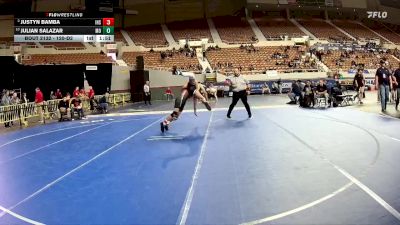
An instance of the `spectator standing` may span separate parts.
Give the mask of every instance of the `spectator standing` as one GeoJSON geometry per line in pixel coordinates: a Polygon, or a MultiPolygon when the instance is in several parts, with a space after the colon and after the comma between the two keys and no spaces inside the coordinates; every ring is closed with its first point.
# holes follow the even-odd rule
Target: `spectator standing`
{"type": "Polygon", "coordinates": [[[363,104],[362,100],[364,97],[365,79],[363,75],[363,69],[358,69],[358,70],[354,78],[353,84],[354,83],[356,90],[358,94],[359,102],[361,104],[363,104]]]}
{"type": "Polygon", "coordinates": [[[11,100],[10,98],[10,103],[13,105],[19,104],[20,103],[20,99],[19,99],[17,94],[15,91],[12,95],[11,100]]]}
{"type": "Polygon", "coordinates": [[[57,98],[53,91],[51,91],[50,94],[50,98],[49,99],[51,100],[55,100],[57,98]]]}
{"type": "MultiPolygon", "coordinates": [[[[1,101],[1,105],[3,106],[7,106],[11,104],[11,100],[9,95],[9,91],[7,90],[3,90],[3,95],[1,101]]],[[[10,126],[10,122],[6,122],[5,124],[4,122],[5,128],[9,128],[10,126]]]]}
{"type": "Polygon", "coordinates": [[[27,97],[25,91],[23,94],[22,92],[22,96],[20,102],[22,105],[22,116],[24,119],[22,120],[26,121],[26,118],[25,118],[27,114],[27,106],[29,102],[29,99],[27,97]]]}
{"type": "Polygon", "coordinates": [[[89,86],[89,91],[88,95],[90,103],[90,110],[94,110],[94,98],[95,94],[94,90],[92,86],[89,86]]]}
{"type": "Polygon", "coordinates": [[[396,69],[393,74],[393,77],[392,81],[393,85],[393,90],[394,88],[396,92],[396,96],[395,107],[396,111],[398,111],[398,107],[400,98],[400,62],[399,64],[399,68],[396,69]]]}
{"type": "Polygon", "coordinates": [[[297,81],[301,91],[303,90],[306,84],[304,84],[306,83],[300,80],[299,80],[297,81]]]}
{"type": "Polygon", "coordinates": [[[375,83],[376,87],[379,92],[380,99],[381,105],[381,110],[382,112],[386,112],[386,107],[389,100],[389,88],[391,85],[390,73],[388,69],[385,66],[385,61],[381,60],[380,63],[380,67],[377,69],[375,77],[375,83]]]}
{"type": "Polygon", "coordinates": [[[144,94],[144,101],[146,106],[148,101],[149,105],[151,105],[151,94],[150,90],[149,81],[146,81],[146,82],[143,88],[144,94]]]}
{"type": "Polygon", "coordinates": [[[79,98],[84,99],[88,96],[87,95],[84,89],[82,89],[84,88],[80,89],[79,94],[79,98]]]}
{"type": "Polygon", "coordinates": [[[231,88],[232,86],[233,95],[232,102],[227,113],[227,118],[231,118],[231,113],[233,109],[239,100],[240,99],[245,107],[248,114],[249,119],[250,118],[252,117],[252,113],[251,112],[250,107],[247,101],[247,97],[250,93],[250,86],[248,81],[241,76],[238,69],[234,69],[234,76],[229,78],[228,78],[231,88]]]}
{"type": "Polygon", "coordinates": [[[79,97],[79,92],[80,94],[79,90],[79,86],[78,88],[77,86],[73,92],[73,97],[75,98],[79,97]]]}
{"type": "Polygon", "coordinates": [[[42,123],[43,121],[43,113],[44,99],[43,94],[39,87],[38,87],[34,90],[36,91],[35,100],[36,105],[39,115],[39,119],[40,117],[39,123],[42,123]]]}
{"type": "Polygon", "coordinates": [[[21,103],[25,104],[29,103],[29,99],[27,97],[25,91],[22,95],[21,99],[21,103]]]}
{"type": "Polygon", "coordinates": [[[62,94],[60,90],[61,89],[57,89],[55,95],[57,100],[58,99],[62,99],[63,97],[62,98],[62,94]]]}

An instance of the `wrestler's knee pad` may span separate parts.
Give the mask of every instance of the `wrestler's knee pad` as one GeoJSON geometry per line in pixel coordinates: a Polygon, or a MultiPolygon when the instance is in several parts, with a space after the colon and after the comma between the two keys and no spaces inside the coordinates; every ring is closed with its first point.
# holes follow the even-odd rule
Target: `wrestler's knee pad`
{"type": "Polygon", "coordinates": [[[177,120],[179,117],[179,113],[175,111],[171,113],[171,116],[173,120],[177,120]]]}

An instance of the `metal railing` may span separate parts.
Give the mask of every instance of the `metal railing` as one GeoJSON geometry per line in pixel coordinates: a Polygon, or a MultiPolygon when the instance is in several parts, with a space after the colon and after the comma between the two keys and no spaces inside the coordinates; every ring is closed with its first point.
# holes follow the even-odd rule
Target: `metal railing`
{"type": "MultiPolygon", "coordinates": [[[[0,123],[20,122],[20,125],[28,126],[28,119],[36,117],[44,121],[51,119],[56,119],[58,112],[58,105],[61,100],[57,99],[58,100],[52,100],[44,101],[43,104],[37,104],[33,102],[11,105],[4,106],[0,106],[0,123]]],[[[124,106],[126,103],[131,101],[131,93],[118,93],[116,94],[108,94],[107,102],[110,106],[115,108],[119,106],[124,106]]],[[[90,110],[90,99],[86,97],[87,98],[80,98],[84,110],[90,110]]],[[[98,102],[103,96],[101,95],[97,95],[93,98],[98,102]]],[[[73,99],[76,98],[71,98],[69,102],[71,104],[73,99]]]]}

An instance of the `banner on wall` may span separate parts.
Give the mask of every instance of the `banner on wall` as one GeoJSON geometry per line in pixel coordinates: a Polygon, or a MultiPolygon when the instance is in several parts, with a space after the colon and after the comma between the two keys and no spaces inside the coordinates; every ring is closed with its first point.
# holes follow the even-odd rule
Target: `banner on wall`
{"type": "MultiPolygon", "coordinates": [[[[346,86],[353,86],[353,83],[354,79],[350,78],[343,78],[345,79],[340,79],[339,81],[341,85],[346,86]]],[[[373,78],[365,78],[365,85],[367,86],[371,86],[375,85],[375,79],[373,78]]]]}
{"type": "MultiPolygon", "coordinates": [[[[264,88],[267,84],[272,91],[272,86],[274,82],[277,82],[277,80],[273,80],[271,81],[250,81],[251,90],[251,94],[261,94],[263,89],[263,86],[264,88]]],[[[292,84],[293,80],[281,80],[282,84],[282,92],[285,93],[289,92],[292,86],[292,84]]],[[[213,85],[219,90],[226,90],[226,84],[221,82],[222,83],[217,83],[213,85]]],[[[335,81],[334,79],[326,79],[328,85],[332,85],[335,81]]],[[[317,82],[320,80],[318,79],[311,79],[312,82],[317,82]]]]}
{"type": "Polygon", "coordinates": [[[266,73],[267,77],[278,77],[278,73],[277,70],[267,70],[266,73]]]}

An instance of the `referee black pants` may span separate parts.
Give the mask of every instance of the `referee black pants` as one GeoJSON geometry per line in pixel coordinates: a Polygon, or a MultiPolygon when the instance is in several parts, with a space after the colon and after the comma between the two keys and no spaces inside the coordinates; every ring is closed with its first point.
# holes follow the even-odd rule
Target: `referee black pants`
{"type": "Polygon", "coordinates": [[[151,106],[151,94],[149,93],[145,93],[144,96],[144,103],[147,105],[148,102],[151,106]]]}
{"type": "Polygon", "coordinates": [[[247,101],[247,95],[246,90],[242,90],[244,91],[234,92],[233,93],[232,102],[229,108],[227,115],[228,117],[230,116],[233,109],[239,100],[240,99],[245,107],[247,112],[250,118],[252,114],[251,113],[250,107],[247,101]]]}

